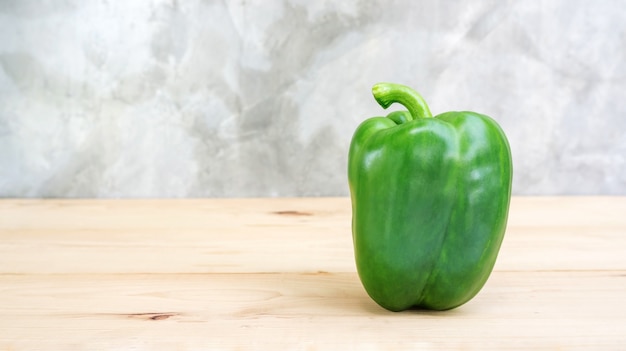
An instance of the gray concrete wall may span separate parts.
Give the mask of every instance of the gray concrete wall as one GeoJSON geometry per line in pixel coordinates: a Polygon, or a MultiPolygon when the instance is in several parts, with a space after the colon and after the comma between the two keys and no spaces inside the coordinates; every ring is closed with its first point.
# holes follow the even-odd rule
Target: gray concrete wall
{"type": "Polygon", "coordinates": [[[626,6],[620,0],[472,1],[306,1],[156,1],[40,1],[0,0],[0,197],[183,197],[342,196],[348,194],[346,175],[347,150],[354,129],[365,118],[386,113],[371,98],[370,87],[381,80],[411,85],[427,99],[434,114],[454,110],[472,110],[490,115],[500,123],[510,139],[514,160],[514,194],[626,194],[626,6]]]}

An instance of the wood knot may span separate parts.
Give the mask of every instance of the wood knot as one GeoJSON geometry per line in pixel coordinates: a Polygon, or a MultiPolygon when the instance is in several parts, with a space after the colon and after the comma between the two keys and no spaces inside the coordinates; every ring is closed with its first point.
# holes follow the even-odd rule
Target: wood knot
{"type": "Polygon", "coordinates": [[[281,211],[275,211],[274,214],[290,216],[309,216],[313,215],[312,213],[299,211],[293,210],[283,210],[281,211]]]}
{"type": "Polygon", "coordinates": [[[173,316],[172,314],[156,314],[158,315],[151,316],[150,319],[153,320],[163,320],[173,316]]]}
{"type": "Polygon", "coordinates": [[[150,320],[158,321],[159,320],[163,320],[179,315],[176,313],[167,312],[165,313],[138,313],[128,314],[128,318],[132,318],[150,320]]]}

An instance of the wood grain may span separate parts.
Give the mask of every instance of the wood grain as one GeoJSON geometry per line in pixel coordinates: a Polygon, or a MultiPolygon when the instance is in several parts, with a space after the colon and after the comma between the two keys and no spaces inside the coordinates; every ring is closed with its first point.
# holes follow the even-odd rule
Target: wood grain
{"type": "Polygon", "coordinates": [[[476,350],[529,349],[622,349],[626,343],[626,197],[517,197],[513,199],[507,234],[493,275],[477,297],[460,308],[445,312],[411,311],[392,313],[379,308],[365,293],[355,272],[350,229],[350,201],[345,198],[166,200],[0,200],[0,350],[62,349],[67,350],[199,350],[277,349],[298,350],[337,349],[373,350],[414,349],[472,349],[476,350]]]}

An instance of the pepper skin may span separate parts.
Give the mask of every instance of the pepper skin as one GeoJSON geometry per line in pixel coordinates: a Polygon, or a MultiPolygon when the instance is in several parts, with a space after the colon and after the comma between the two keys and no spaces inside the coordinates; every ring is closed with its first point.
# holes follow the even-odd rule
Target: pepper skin
{"type": "Polygon", "coordinates": [[[511,193],[512,167],[510,148],[504,132],[494,120],[487,116],[472,112],[447,112],[433,117],[423,98],[409,87],[391,83],[378,83],[372,89],[375,99],[385,109],[395,102],[404,105],[408,111],[395,111],[384,117],[375,117],[365,120],[355,131],[349,151],[348,174],[352,205],[352,228],[355,257],[359,278],[370,297],[381,306],[393,312],[414,308],[444,310],[458,307],[473,298],[485,284],[494,266],[505,232],[511,193]]]}

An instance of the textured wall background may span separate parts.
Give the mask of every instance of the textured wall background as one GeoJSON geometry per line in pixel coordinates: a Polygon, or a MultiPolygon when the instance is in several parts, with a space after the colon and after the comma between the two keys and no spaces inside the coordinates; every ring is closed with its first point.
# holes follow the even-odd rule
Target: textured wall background
{"type": "Polygon", "coordinates": [[[365,118],[386,113],[371,98],[370,87],[379,80],[408,84],[422,93],[435,114],[450,110],[474,110],[496,118],[510,137],[514,160],[514,194],[626,194],[626,7],[622,1],[500,1],[306,1],[157,1],[0,1],[0,197],[191,197],[347,195],[346,172],[347,151],[353,130],[365,118]]]}

